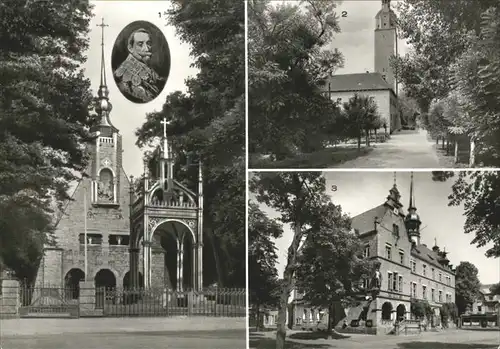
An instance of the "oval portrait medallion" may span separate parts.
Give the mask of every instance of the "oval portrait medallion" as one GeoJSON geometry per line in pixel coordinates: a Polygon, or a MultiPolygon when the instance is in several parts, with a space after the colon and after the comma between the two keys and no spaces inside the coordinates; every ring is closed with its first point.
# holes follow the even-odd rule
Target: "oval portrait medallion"
{"type": "Polygon", "coordinates": [[[170,54],[167,41],[160,29],[150,22],[144,21],[134,21],[126,26],[120,33],[117,38],[113,47],[111,60],[113,75],[118,88],[125,97],[132,102],[137,103],[147,103],[155,99],[162,91],[168,78],[170,69],[170,54]]]}

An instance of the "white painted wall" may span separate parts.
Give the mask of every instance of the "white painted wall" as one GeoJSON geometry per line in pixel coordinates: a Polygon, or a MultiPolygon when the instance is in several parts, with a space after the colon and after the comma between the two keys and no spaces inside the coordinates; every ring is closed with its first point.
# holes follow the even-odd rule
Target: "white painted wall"
{"type": "MultiPolygon", "coordinates": [[[[393,131],[399,127],[393,122],[391,126],[391,112],[393,115],[397,115],[397,110],[395,97],[391,93],[389,90],[376,90],[374,91],[366,91],[358,92],[359,95],[373,97],[378,107],[378,110],[381,116],[382,120],[385,120],[387,127],[387,132],[389,133],[393,131]],[[391,98],[393,102],[393,105],[391,105],[391,98]]],[[[348,102],[350,98],[354,97],[355,92],[349,92],[351,91],[343,92],[335,92],[335,91],[330,94],[332,100],[335,101],[340,98],[341,100],[341,104],[348,102]]]]}

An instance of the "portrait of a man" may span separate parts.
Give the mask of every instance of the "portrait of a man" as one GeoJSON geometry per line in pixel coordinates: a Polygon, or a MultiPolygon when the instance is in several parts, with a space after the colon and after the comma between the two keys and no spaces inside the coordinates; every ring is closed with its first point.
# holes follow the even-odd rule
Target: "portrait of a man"
{"type": "Polygon", "coordinates": [[[113,75],[118,88],[127,99],[135,103],[147,103],[155,99],[162,91],[167,80],[170,66],[170,57],[166,40],[160,30],[151,23],[142,21],[138,21],[130,24],[122,30],[115,43],[112,56],[113,75]]]}

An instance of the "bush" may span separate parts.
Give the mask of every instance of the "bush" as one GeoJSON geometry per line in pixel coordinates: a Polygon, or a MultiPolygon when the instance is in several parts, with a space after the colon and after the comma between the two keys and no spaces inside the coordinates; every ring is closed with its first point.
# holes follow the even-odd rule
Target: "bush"
{"type": "Polygon", "coordinates": [[[432,317],[433,313],[432,309],[430,305],[427,301],[419,300],[412,300],[411,303],[411,312],[417,319],[421,319],[425,317],[429,320],[432,317]]]}
{"type": "Polygon", "coordinates": [[[440,310],[440,314],[442,323],[443,323],[443,327],[447,327],[448,322],[451,320],[455,322],[458,317],[458,309],[455,303],[447,303],[443,304],[440,310]]]}

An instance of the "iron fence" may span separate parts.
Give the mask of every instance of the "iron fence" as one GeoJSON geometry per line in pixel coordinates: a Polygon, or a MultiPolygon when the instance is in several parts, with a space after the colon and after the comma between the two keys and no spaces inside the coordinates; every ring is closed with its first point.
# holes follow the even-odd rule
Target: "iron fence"
{"type": "Polygon", "coordinates": [[[129,288],[110,288],[100,287],[89,289],[77,287],[55,287],[51,286],[35,287],[22,285],[18,290],[19,294],[18,301],[19,315],[26,317],[72,317],[85,316],[81,311],[88,311],[94,309],[98,311],[94,316],[122,317],[135,316],[149,317],[154,316],[202,316],[225,317],[246,317],[246,293],[244,289],[208,289],[201,291],[176,291],[163,288],[153,288],[149,289],[139,288],[135,289],[129,288]]]}
{"type": "Polygon", "coordinates": [[[38,316],[43,317],[79,317],[79,302],[78,297],[79,293],[79,289],[75,287],[66,287],[66,288],[51,286],[36,287],[30,286],[23,286],[19,288],[19,312],[21,316],[30,317],[34,317],[38,316]]]}
{"type": "Polygon", "coordinates": [[[188,316],[239,317],[246,317],[246,293],[244,289],[223,289],[196,291],[177,291],[159,288],[146,289],[140,288],[136,289],[98,288],[96,291],[96,309],[103,309],[104,316],[124,317],[127,316],[177,316],[181,315],[188,316]]]}

